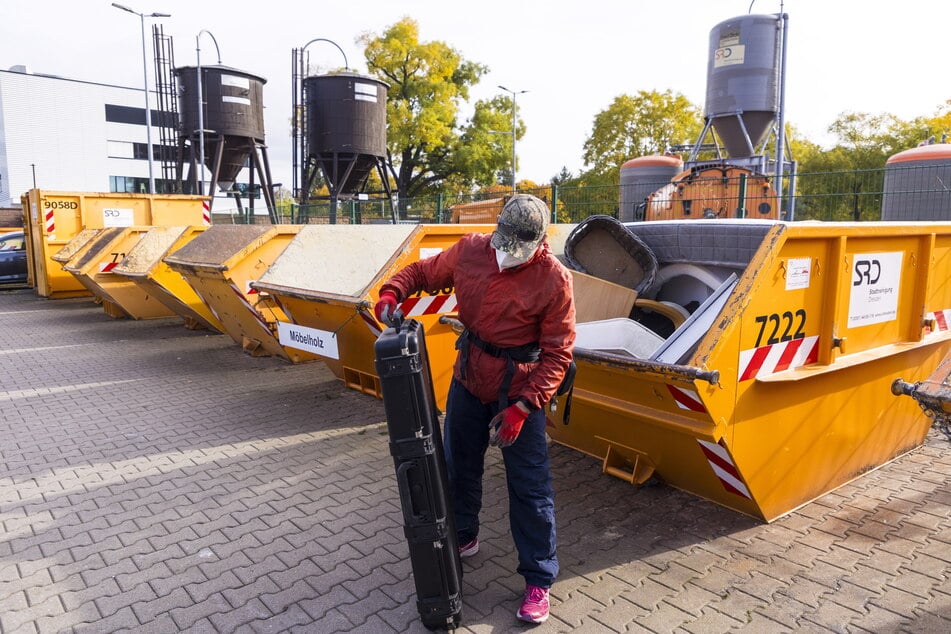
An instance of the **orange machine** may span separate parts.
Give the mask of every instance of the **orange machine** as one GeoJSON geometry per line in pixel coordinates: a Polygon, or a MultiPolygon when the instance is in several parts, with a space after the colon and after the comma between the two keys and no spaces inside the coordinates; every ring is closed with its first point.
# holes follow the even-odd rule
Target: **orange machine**
{"type": "Polygon", "coordinates": [[[780,219],[776,193],[768,177],[744,167],[723,164],[693,167],[680,173],[667,185],[650,194],[647,201],[644,219],[648,221],[724,218],[735,218],[780,219]]]}

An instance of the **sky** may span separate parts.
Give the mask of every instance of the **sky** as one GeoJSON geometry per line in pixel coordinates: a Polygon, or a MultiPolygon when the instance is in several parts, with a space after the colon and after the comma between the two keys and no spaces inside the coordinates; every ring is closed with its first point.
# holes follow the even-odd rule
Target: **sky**
{"type": "MultiPolygon", "coordinates": [[[[827,128],[843,112],[890,113],[904,119],[933,115],[951,96],[951,86],[944,68],[948,53],[943,32],[951,21],[951,1],[913,0],[887,4],[848,0],[686,0],[675,2],[635,0],[587,0],[580,2],[525,0],[483,0],[472,4],[439,0],[359,0],[331,2],[292,0],[125,0],[121,3],[139,12],[172,14],[160,20],[166,34],[172,36],[176,66],[195,66],[199,47],[203,66],[216,62],[215,41],[223,64],[264,77],[265,130],[274,183],[291,184],[292,152],[290,133],[292,51],[319,37],[339,45],[352,72],[368,72],[357,38],[366,33],[378,35],[405,16],[418,21],[421,41],[443,41],[467,59],[490,68],[470,94],[471,102],[505,94],[498,86],[525,92],[517,97],[518,114],[528,129],[517,145],[520,178],[545,183],[565,168],[576,175],[585,168],[582,151],[596,115],[621,94],[671,90],[704,107],[710,30],[722,21],[748,13],[789,15],[784,119],[808,139],[828,147],[833,142],[827,128]]],[[[141,18],[115,8],[106,0],[1,0],[0,69],[24,64],[33,72],[130,87],[143,86],[141,18]]],[[[312,65],[323,71],[344,66],[340,49],[318,41],[307,48],[312,65]]],[[[152,86],[151,29],[151,19],[146,21],[150,82],[152,86]]]]}

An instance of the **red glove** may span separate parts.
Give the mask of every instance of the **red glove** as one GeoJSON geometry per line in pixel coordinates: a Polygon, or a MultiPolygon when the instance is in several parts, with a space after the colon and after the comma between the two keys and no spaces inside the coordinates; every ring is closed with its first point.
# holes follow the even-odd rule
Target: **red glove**
{"type": "Polygon", "coordinates": [[[518,401],[500,412],[489,422],[489,428],[495,430],[490,439],[490,445],[501,447],[507,447],[513,444],[517,438],[527,417],[530,412],[527,406],[522,401],[518,401]]]}
{"type": "Polygon", "coordinates": [[[397,318],[397,299],[394,292],[388,290],[381,293],[378,301],[374,307],[375,315],[378,321],[387,325],[395,326],[398,325],[392,322],[397,318]]]}

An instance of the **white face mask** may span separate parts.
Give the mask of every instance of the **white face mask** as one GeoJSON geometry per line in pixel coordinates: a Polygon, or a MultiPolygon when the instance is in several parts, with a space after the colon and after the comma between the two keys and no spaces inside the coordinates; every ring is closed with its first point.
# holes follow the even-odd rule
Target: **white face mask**
{"type": "Polygon", "coordinates": [[[498,249],[495,249],[496,253],[496,258],[500,271],[505,269],[514,267],[524,263],[529,259],[534,252],[524,259],[519,258],[498,249]]]}

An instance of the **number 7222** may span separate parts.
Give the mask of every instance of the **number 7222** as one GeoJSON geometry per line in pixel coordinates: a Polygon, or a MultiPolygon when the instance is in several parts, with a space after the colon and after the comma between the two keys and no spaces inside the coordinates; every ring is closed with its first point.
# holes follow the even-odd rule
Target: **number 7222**
{"type": "Polygon", "coordinates": [[[805,337],[806,310],[799,309],[794,312],[786,311],[780,314],[776,313],[757,316],[754,321],[759,324],[759,330],[754,348],[758,348],[764,345],[771,345],[805,337]]]}

